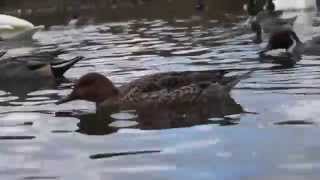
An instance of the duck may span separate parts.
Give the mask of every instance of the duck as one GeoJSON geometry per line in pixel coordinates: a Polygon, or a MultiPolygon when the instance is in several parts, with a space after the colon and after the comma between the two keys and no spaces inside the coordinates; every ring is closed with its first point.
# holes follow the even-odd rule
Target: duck
{"type": "Polygon", "coordinates": [[[302,42],[294,30],[282,30],[284,31],[279,31],[272,34],[269,39],[267,46],[263,50],[258,53],[261,55],[263,55],[269,51],[277,49],[285,49],[287,53],[291,56],[299,56],[304,55],[315,56],[319,56],[320,54],[319,50],[320,48],[320,37],[318,36],[314,37],[308,41],[302,42]]]}
{"type": "Polygon", "coordinates": [[[262,18],[259,14],[257,17],[252,17],[248,19],[245,23],[246,28],[247,27],[249,26],[252,31],[256,34],[256,36],[253,40],[253,43],[259,44],[263,42],[263,39],[267,39],[268,38],[274,33],[281,31],[292,30],[293,28],[294,22],[296,21],[297,17],[298,16],[296,16],[289,18],[279,18],[270,16],[270,17],[262,15],[262,18]]]}
{"type": "Polygon", "coordinates": [[[28,55],[13,57],[4,58],[0,60],[0,90],[13,93],[18,95],[25,94],[32,91],[36,90],[45,89],[51,88],[56,86],[59,82],[64,80],[64,73],[69,70],[72,66],[84,58],[85,57],[80,56],[67,60],[60,59],[51,55],[59,53],[57,52],[41,52],[33,55],[28,55]]]}
{"type": "Polygon", "coordinates": [[[269,39],[267,45],[264,49],[258,53],[262,55],[269,51],[279,49],[284,49],[290,54],[298,53],[300,54],[302,49],[301,49],[303,44],[297,35],[293,30],[282,30],[284,31],[279,31],[272,34],[269,39]]]}
{"type": "Polygon", "coordinates": [[[171,108],[186,106],[194,106],[198,104],[204,105],[210,102],[221,102],[228,96],[231,89],[239,83],[243,79],[248,78],[253,71],[246,72],[241,75],[225,76],[229,71],[224,70],[210,70],[206,71],[194,71],[172,72],[157,73],[143,76],[140,78],[119,87],[115,86],[110,79],[101,74],[93,72],[83,75],[75,84],[70,94],[55,103],[58,105],[75,100],[84,100],[96,103],[97,110],[102,109],[118,110],[151,108],[171,108]]]}
{"type": "Polygon", "coordinates": [[[12,16],[4,14],[0,14],[0,40],[31,40],[34,34],[40,30],[44,28],[44,26],[43,25],[37,26],[35,26],[30,22],[26,20],[12,16]]]}

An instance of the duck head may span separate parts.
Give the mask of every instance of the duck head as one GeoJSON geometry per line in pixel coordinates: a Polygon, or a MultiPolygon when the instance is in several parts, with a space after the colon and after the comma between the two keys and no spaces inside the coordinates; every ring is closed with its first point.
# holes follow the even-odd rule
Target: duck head
{"type": "Polygon", "coordinates": [[[117,97],[119,93],[118,89],[117,89],[109,79],[98,73],[88,73],[80,78],[76,83],[72,91],[68,96],[61,100],[56,103],[56,104],[60,104],[75,100],[85,100],[89,101],[94,102],[97,104],[99,104],[108,99],[111,98],[117,97]]]}

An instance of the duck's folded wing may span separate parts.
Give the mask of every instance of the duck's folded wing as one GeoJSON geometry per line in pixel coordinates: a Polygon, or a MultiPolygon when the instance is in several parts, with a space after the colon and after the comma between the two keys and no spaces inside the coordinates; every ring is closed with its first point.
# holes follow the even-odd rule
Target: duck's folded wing
{"type": "Polygon", "coordinates": [[[150,75],[145,76],[119,88],[123,94],[125,94],[133,90],[136,92],[144,92],[144,93],[162,90],[162,89],[173,90],[181,87],[200,82],[204,81],[215,82],[221,81],[227,71],[221,70],[214,70],[210,71],[195,71],[175,72],[171,72],[161,73],[150,75]]]}
{"type": "Polygon", "coordinates": [[[162,105],[178,104],[187,103],[191,103],[196,101],[206,87],[198,84],[189,84],[189,85],[170,90],[168,89],[163,89],[146,92],[136,92],[139,90],[135,89],[131,89],[122,99],[122,101],[129,105],[136,106],[162,105]]]}

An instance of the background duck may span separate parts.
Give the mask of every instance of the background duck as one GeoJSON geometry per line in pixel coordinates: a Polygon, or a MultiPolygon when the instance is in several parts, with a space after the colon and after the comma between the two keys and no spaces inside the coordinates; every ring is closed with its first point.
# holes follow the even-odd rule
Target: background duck
{"type": "Polygon", "coordinates": [[[36,32],[44,28],[43,24],[39,26],[34,26],[32,23],[25,20],[13,16],[2,14],[0,14],[0,39],[5,40],[14,40],[12,39],[19,40],[30,40],[36,32]]]}
{"type": "Polygon", "coordinates": [[[225,98],[229,96],[230,90],[241,80],[249,77],[252,72],[245,73],[239,76],[224,77],[227,72],[223,70],[213,70],[211,71],[199,71],[193,72],[189,71],[181,72],[171,72],[148,75],[117,88],[113,84],[109,79],[98,73],[90,73],[83,76],[78,80],[70,94],[65,98],[56,103],[59,104],[75,100],[85,100],[95,102],[100,110],[100,108],[111,110],[115,109],[128,109],[132,108],[139,109],[155,107],[155,108],[164,107],[170,108],[179,107],[193,106],[196,104],[207,104],[210,102],[223,102],[225,98]]]}
{"type": "Polygon", "coordinates": [[[0,90],[10,92],[17,95],[22,95],[35,90],[51,88],[56,86],[60,81],[64,79],[64,73],[69,69],[76,63],[84,58],[79,56],[69,60],[64,60],[54,57],[52,57],[50,53],[41,52],[43,53],[35,54],[34,56],[30,55],[14,57],[6,58],[0,60],[0,90]]]}
{"type": "Polygon", "coordinates": [[[289,1],[283,0],[274,0],[275,6],[277,10],[290,10],[307,9],[313,9],[317,7],[316,5],[316,1],[318,0],[304,0],[290,1],[290,3],[287,2],[289,1]]]}
{"type": "Polygon", "coordinates": [[[285,31],[280,31],[273,33],[270,37],[267,45],[265,49],[260,52],[260,54],[263,54],[271,50],[280,49],[284,49],[289,53],[293,53],[298,52],[295,50],[299,50],[297,48],[298,45],[302,45],[302,43],[294,31],[290,30],[283,30],[285,31]]]}
{"type": "Polygon", "coordinates": [[[320,37],[315,37],[312,39],[305,42],[302,42],[295,32],[292,30],[287,30],[283,31],[280,31],[272,34],[265,49],[259,53],[263,54],[271,50],[278,49],[285,49],[289,54],[294,56],[309,55],[320,55],[319,48],[320,50],[320,37]]]}

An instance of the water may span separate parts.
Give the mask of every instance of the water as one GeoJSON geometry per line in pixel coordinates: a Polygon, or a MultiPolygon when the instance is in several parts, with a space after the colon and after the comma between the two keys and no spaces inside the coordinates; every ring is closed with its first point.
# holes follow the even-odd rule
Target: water
{"type": "MultiPolygon", "coordinates": [[[[229,14],[227,19],[217,19],[212,17],[202,20],[198,18],[176,19],[132,19],[128,21],[101,22],[77,27],[56,25],[35,35],[36,42],[19,46],[5,44],[11,54],[20,53],[34,49],[53,49],[62,48],[68,51],[60,57],[69,58],[80,55],[87,57],[66,73],[66,77],[72,81],[89,72],[98,72],[104,74],[118,85],[125,83],[144,75],[158,72],[192,70],[223,69],[234,69],[236,73],[243,70],[256,69],[250,78],[241,82],[231,93],[235,102],[250,113],[234,114],[230,117],[210,118],[189,123],[179,122],[168,122],[164,119],[149,119],[154,124],[144,125],[132,111],[113,114],[114,122],[96,120],[95,105],[84,101],[77,101],[57,106],[53,102],[70,92],[70,83],[62,83],[56,88],[33,90],[22,95],[0,91],[0,179],[21,179],[25,180],[44,179],[77,179],[81,180],[94,179],[204,179],[236,179],[319,179],[320,160],[319,156],[320,144],[317,140],[319,132],[320,80],[319,56],[304,56],[294,67],[287,67],[276,64],[262,62],[257,53],[263,46],[252,44],[250,40],[253,34],[240,28],[246,17],[229,14]]],[[[317,12],[287,12],[286,16],[299,15],[295,29],[303,41],[310,39],[319,33],[315,24],[317,12]]]]}

